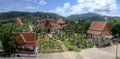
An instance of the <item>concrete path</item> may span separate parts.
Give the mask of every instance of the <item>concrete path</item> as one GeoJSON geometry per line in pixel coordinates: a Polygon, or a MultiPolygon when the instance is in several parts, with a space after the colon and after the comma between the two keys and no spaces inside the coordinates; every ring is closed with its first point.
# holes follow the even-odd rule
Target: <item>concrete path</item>
{"type": "MultiPolygon", "coordinates": [[[[69,51],[68,50],[64,44],[61,40],[58,40],[57,39],[57,43],[58,41],[61,46],[63,51],[65,52],[69,51]]],[[[53,39],[54,40],[56,40],[52,35],[53,34],[47,34],[48,36],[49,37],[53,39]]]]}
{"type": "Polygon", "coordinates": [[[62,41],[58,40],[57,40],[60,44],[64,52],[67,52],[68,50],[62,41]]]}
{"type": "MultiPolygon", "coordinates": [[[[102,50],[110,53],[114,55],[116,55],[116,45],[111,45],[111,46],[103,48],[99,48],[102,50]]],[[[118,46],[118,55],[120,58],[120,43],[118,46]]]]}

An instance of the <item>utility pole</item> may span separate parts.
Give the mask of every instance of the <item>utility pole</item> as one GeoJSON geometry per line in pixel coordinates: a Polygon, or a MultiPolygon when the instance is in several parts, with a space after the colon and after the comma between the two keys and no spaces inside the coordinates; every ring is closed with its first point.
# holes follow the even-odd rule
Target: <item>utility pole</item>
{"type": "Polygon", "coordinates": [[[119,42],[118,38],[119,34],[117,34],[116,37],[116,59],[118,59],[118,55],[117,57],[118,53],[118,40],[119,42]]]}

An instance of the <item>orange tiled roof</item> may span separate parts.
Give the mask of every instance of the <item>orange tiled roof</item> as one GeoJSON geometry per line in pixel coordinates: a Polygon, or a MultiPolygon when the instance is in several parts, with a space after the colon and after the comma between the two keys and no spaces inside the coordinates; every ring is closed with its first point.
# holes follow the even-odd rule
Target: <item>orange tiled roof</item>
{"type": "Polygon", "coordinates": [[[57,20],[59,21],[51,20],[47,19],[46,21],[46,19],[41,21],[38,23],[42,26],[45,26],[47,22],[48,23],[53,27],[60,28],[61,28],[67,25],[66,24],[62,19],[57,20]]]}
{"type": "Polygon", "coordinates": [[[86,32],[88,33],[96,35],[100,35],[104,29],[106,26],[108,30],[111,35],[111,32],[109,26],[107,22],[92,22],[92,23],[88,31],[86,32]]]}
{"type": "Polygon", "coordinates": [[[66,24],[62,19],[58,19],[57,23],[60,25],[65,25],[66,24]]]}
{"type": "Polygon", "coordinates": [[[90,33],[96,35],[100,35],[102,33],[100,31],[90,30],[88,30],[87,33],[90,33]]]}
{"type": "Polygon", "coordinates": [[[106,24],[105,22],[93,22],[90,27],[90,29],[96,30],[100,30],[104,29],[104,28],[106,24]]]}
{"type": "Polygon", "coordinates": [[[49,24],[54,26],[55,24],[56,26],[56,22],[52,20],[50,20],[46,19],[48,20],[43,20],[38,23],[42,26],[45,26],[47,22],[48,24],[49,22],[49,24]]]}
{"type": "Polygon", "coordinates": [[[37,41],[36,38],[36,34],[34,33],[22,33],[15,35],[14,39],[15,38],[17,41],[21,38],[22,38],[25,44],[20,43],[17,45],[22,46],[36,46],[37,41]],[[21,37],[21,35],[22,35],[22,36],[21,37]]]}
{"type": "Polygon", "coordinates": [[[24,33],[21,35],[23,35],[26,42],[32,42],[36,40],[36,35],[32,33],[24,33]]]}

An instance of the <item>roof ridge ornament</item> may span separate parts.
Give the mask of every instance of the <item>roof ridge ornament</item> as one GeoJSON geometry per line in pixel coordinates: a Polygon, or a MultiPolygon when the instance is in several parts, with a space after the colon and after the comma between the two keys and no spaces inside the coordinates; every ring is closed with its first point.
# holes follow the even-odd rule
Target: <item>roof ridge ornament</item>
{"type": "Polygon", "coordinates": [[[22,38],[25,43],[25,39],[23,35],[24,34],[20,34],[20,35],[22,38]]]}

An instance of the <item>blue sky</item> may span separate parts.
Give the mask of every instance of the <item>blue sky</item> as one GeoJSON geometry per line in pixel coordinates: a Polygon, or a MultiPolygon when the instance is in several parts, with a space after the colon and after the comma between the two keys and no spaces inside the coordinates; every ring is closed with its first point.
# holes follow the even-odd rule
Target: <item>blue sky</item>
{"type": "Polygon", "coordinates": [[[0,0],[0,12],[16,11],[20,11],[33,12],[39,12],[37,11],[44,12],[51,12],[56,13],[62,16],[68,16],[74,14],[79,14],[91,12],[97,13],[102,15],[115,16],[120,16],[120,0],[0,0]]]}

